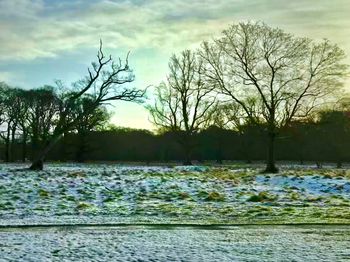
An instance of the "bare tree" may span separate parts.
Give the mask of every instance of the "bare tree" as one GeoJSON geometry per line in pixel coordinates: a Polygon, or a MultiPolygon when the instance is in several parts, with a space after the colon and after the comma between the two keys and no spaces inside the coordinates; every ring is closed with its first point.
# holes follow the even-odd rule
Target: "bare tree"
{"type": "Polygon", "coordinates": [[[255,122],[257,120],[265,124],[268,135],[268,151],[266,172],[276,172],[274,144],[280,128],[288,125],[293,119],[306,117],[309,113],[329,100],[334,92],[342,85],[342,79],[345,75],[346,65],[340,63],[345,56],[343,51],[336,45],[331,44],[327,39],[317,44],[310,39],[296,37],[277,28],[272,28],[262,23],[242,23],[233,25],[223,32],[223,36],[212,43],[204,43],[200,54],[206,62],[206,78],[209,83],[216,85],[218,92],[225,96],[230,98],[233,103],[239,104],[244,111],[246,116],[255,122]],[[247,101],[256,101],[253,108],[247,101]]]}
{"type": "Polygon", "coordinates": [[[4,157],[6,162],[8,162],[10,157],[10,151],[9,153],[10,147],[9,148],[10,142],[11,126],[8,124],[9,122],[10,117],[9,110],[11,103],[9,103],[10,99],[9,100],[11,89],[6,83],[2,82],[0,82],[0,99],[1,103],[0,112],[1,116],[0,120],[1,130],[0,135],[1,139],[5,142],[5,151],[4,153],[5,157],[4,157]]]}
{"type": "Polygon", "coordinates": [[[28,90],[24,90],[19,88],[14,88],[9,86],[4,83],[0,83],[0,104],[1,102],[0,119],[1,131],[0,136],[5,143],[5,161],[14,161],[14,154],[13,156],[14,149],[14,145],[18,144],[19,140],[22,140],[22,149],[23,147],[22,159],[25,160],[26,150],[26,143],[28,136],[28,110],[29,106],[28,99],[28,90]]]}
{"type": "MultiPolygon", "coordinates": [[[[59,110],[55,117],[57,119],[54,127],[51,133],[49,141],[41,151],[36,156],[30,167],[33,170],[42,170],[44,159],[47,154],[60,139],[64,133],[68,132],[74,129],[84,116],[94,111],[102,105],[118,100],[139,102],[144,97],[145,91],[134,88],[130,88],[128,84],[134,81],[134,76],[128,62],[128,55],[124,62],[120,59],[115,62],[111,56],[105,56],[102,49],[102,40],[97,55],[97,62],[93,62],[91,68],[88,69],[88,75],[84,78],[73,85],[73,89],[69,89],[58,94],[59,100],[59,110]],[[91,102],[84,112],[78,114],[76,108],[79,107],[80,100],[87,96],[91,98],[91,102]]],[[[61,90],[65,90],[61,85],[61,90]]]]}
{"type": "Polygon", "coordinates": [[[193,136],[201,129],[209,125],[212,114],[214,110],[216,100],[214,96],[210,96],[213,88],[209,88],[202,79],[202,73],[203,65],[201,60],[193,52],[186,50],[179,56],[173,55],[170,60],[169,65],[170,72],[166,82],[161,84],[156,88],[155,97],[155,104],[147,107],[151,114],[152,122],[163,130],[175,132],[178,136],[178,140],[184,149],[185,157],[184,164],[191,165],[191,157],[194,146],[193,136]]]}
{"type": "Polygon", "coordinates": [[[5,161],[9,162],[14,160],[13,155],[13,151],[17,138],[19,134],[20,118],[22,114],[22,110],[21,106],[22,100],[22,90],[18,88],[13,88],[5,84],[2,84],[1,92],[2,110],[2,117],[1,124],[3,124],[3,129],[0,134],[1,138],[5,141],[5,161]]]}
{"type": "Polygon", "coordinates": [[[18,128],[20,132],[19,136],[21,137],[22,151],[22,162],[25,162],[27,157],[27,144],[29,135],[29,115],[30,105],[31,103],[30,96],[28,96],[29,91],[21,89],[20,88],[20,92],[18,92],[18,96],[19,98],[18,102],[18,106],[20,109],[18,117],[18,128]]]}

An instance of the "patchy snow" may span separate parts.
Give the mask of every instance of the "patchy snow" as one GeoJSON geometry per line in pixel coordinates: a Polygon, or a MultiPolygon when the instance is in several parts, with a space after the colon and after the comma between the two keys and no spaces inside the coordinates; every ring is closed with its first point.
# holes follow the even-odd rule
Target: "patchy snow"
{"type": "Polygon", "coordinates": [[[59,228],[19,229],[0,230],[0,261],[145,261],[190,261],[211,262],[218,261],[222,262],[230,261],[350,261],[350,228],[337,226],[303,227],[262,226],[258,227],[223,227],[214,229],[178,228],[136,227],[131,227],[59,228]]]}
{"type": "Polygon", "coordinates": [[[277,192],[279,192],[281,188],[285,188],[286,187],[304,192],[307,194],[319,196],[329,195],[336,194],[341,195],[344,197],[350,198],[350,181],[344,179],[326,178],[317,174],[310,176],[282,176],[276,175],[272,177],[267,177],[262,175],[256,176],[256,183],[259,184],[264,185],[266,190],[277,192]]]}
{"type": "Polygon", "coordinates": [[[247,223],[259,221],[298,222],[350,222],[350,170],[306,169],[288,169],[277,175],[259,174],[258,170],[249,166],[206,167],[202,166],[140,166],[85,164],[49,164],[44,171],[36,172],[24,170],[25,165],[0,165],[0,224],[5,225],[11,224],[70,223],[135,223],[140,222],[159,223],[247,223]]]}

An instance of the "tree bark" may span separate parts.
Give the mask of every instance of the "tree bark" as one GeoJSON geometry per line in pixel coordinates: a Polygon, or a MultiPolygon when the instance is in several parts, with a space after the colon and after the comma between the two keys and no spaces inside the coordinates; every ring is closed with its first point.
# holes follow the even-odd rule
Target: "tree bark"
{"type": "Polygon", "coordinates": [[[183,165],[187,166],[191,166],[192,164],[192,160],[191,155],[192,157],[190,145],[185,143],[184,146],[185,155],[185,159],[183,163],[183,165]]]}
{"type": "Polygon", "coordinates": [[[264,173],[278,173],[278,168],[276,167],[275,158],[275,142],[276,134],[274,131],[270,131],[268,134],[268,148],[267,163],[266,168],[264,171],[264,173]]]}
{"type": "Polygon", "coordinates": [[[23,163],[26,161],[27,147],[26,149],[27,145],[26,143],[27,139],[27,132],[25,131],[23,131],[22,149],[22,161],[23,163]]]}
{"type": "Polygon", "coordinates": [[[337,168],[342,168],[342,162],[343,161],[339,160],[337,162],[337,168]]]}
{"type": "Polygon", "coordinates": [[[59,140],[61,138],[62,134],[57,134],[59,135],[54,136],[50,141],[40,153],[36,156],[32,162],[31,166],[28,168],[31,170],[43,170],[44,164],[43,165],[46,156],[48,153],[54,146],[59,140]]]}
{"type": "Polygon", "coordinates": [[[193,143],[192,138],[189,134],[184,134],[184,137],[182,143],[185,155],[184,154],[185,158],[183,164],[183,165],[187,166],[191,166],[192,164],[192,141],[193,143]]]}
{"type": "Polygon", "coordinates": [[[9,162],[10,160],[10,126],[7,127],[7,132],[5,140],[5,162],[9,162]]]}
{"type": "Polygon", "coordinates": [[[5,144],[5,162],[9,162],[10,154],[9,150],[10,151],[9,141],[10,140],[6,139],[5,144]]]}

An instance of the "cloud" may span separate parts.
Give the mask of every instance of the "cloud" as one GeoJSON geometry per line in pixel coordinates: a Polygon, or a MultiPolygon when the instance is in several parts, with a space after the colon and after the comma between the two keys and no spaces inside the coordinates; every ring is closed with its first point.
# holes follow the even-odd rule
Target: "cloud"
{"type": "Polygon", "coordinates": [[[2,0],[0,3],[0,15],[2,20],[11,20],[13,21],[17,19],[26,20],[30,20],[36,17],[38,13],[39,13],[44,10],[44,1],[42,0],[2,0]]]}
{"type": "Polygon", "coordinates": [[[0,71],[0,82],[10,82],[12,80],[13,76],[14,75],[10,72],[2,71],[0,71]]]}
{"type": "Polygon", "coordinates": [[[348,0],[329,1],[319,0],[317,5],[311,0],[288,1],[234,0],[224,0],[190,1],[132,0],[70,1],[16,0],[2,0],[0,6],[0,60],[25,59],[29,60],[42,57],[54,57],[65,51],[69,51],[83,47],[88,48],[96,47],[99,38],[104,39],[105,45],[110,48],[132,49],[145,48],[156,48],[161,52],[179,51],[184,48],[194,46],[203,39],[207,39],[218,34],[230,23],[241,20],[262,20],[288,29],[293,32],[320,38],[328,36],[343,44],[350,42],[349,36],[340,35],[343,30],[350,31],[343,26],[350,21],[347,17],[346,8],[334,8],[337,4],[350,7],[348,0]],[[321,15],[325,18],[320,19],[321,15]]]}

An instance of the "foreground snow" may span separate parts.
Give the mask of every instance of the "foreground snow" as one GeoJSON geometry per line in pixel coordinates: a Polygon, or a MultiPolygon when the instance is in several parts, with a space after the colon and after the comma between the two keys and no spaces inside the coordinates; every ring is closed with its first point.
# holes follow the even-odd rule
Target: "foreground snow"
{"type": "Polygon", "coordinates": [[[82,228],[78,227],[68,228],[48,228],[19,230],[15,229],[7,230],[0,230],[0,261],[146,261],[221,261],[333,261],[350,261],[350,227],[333,226],[311,227],[262,226],[256,227],[242,226],[240,227],[224,227],[211,230],[207,228],[201,229],[175,227],[171,228],[143,227],[118,227],[82,228]]]}
{"type": "Polygon", "coordinates": [[[203,224],[220,223],[238,224],[243,223],[350,223],[350,171],[346,169],[340,170],[324,169],[320,170],[309,168],[305,169],[289,167],[277,175],[261,175],[256,168],[245,166],[233,166],[222,168],[213,168],[197,166],[190,167],[95,165],[49,164],[44,172],[35,172],[24,170],[22,165],[0,165],[0,225],[35,224],[133,223],[199,223],[203,224]]]}

